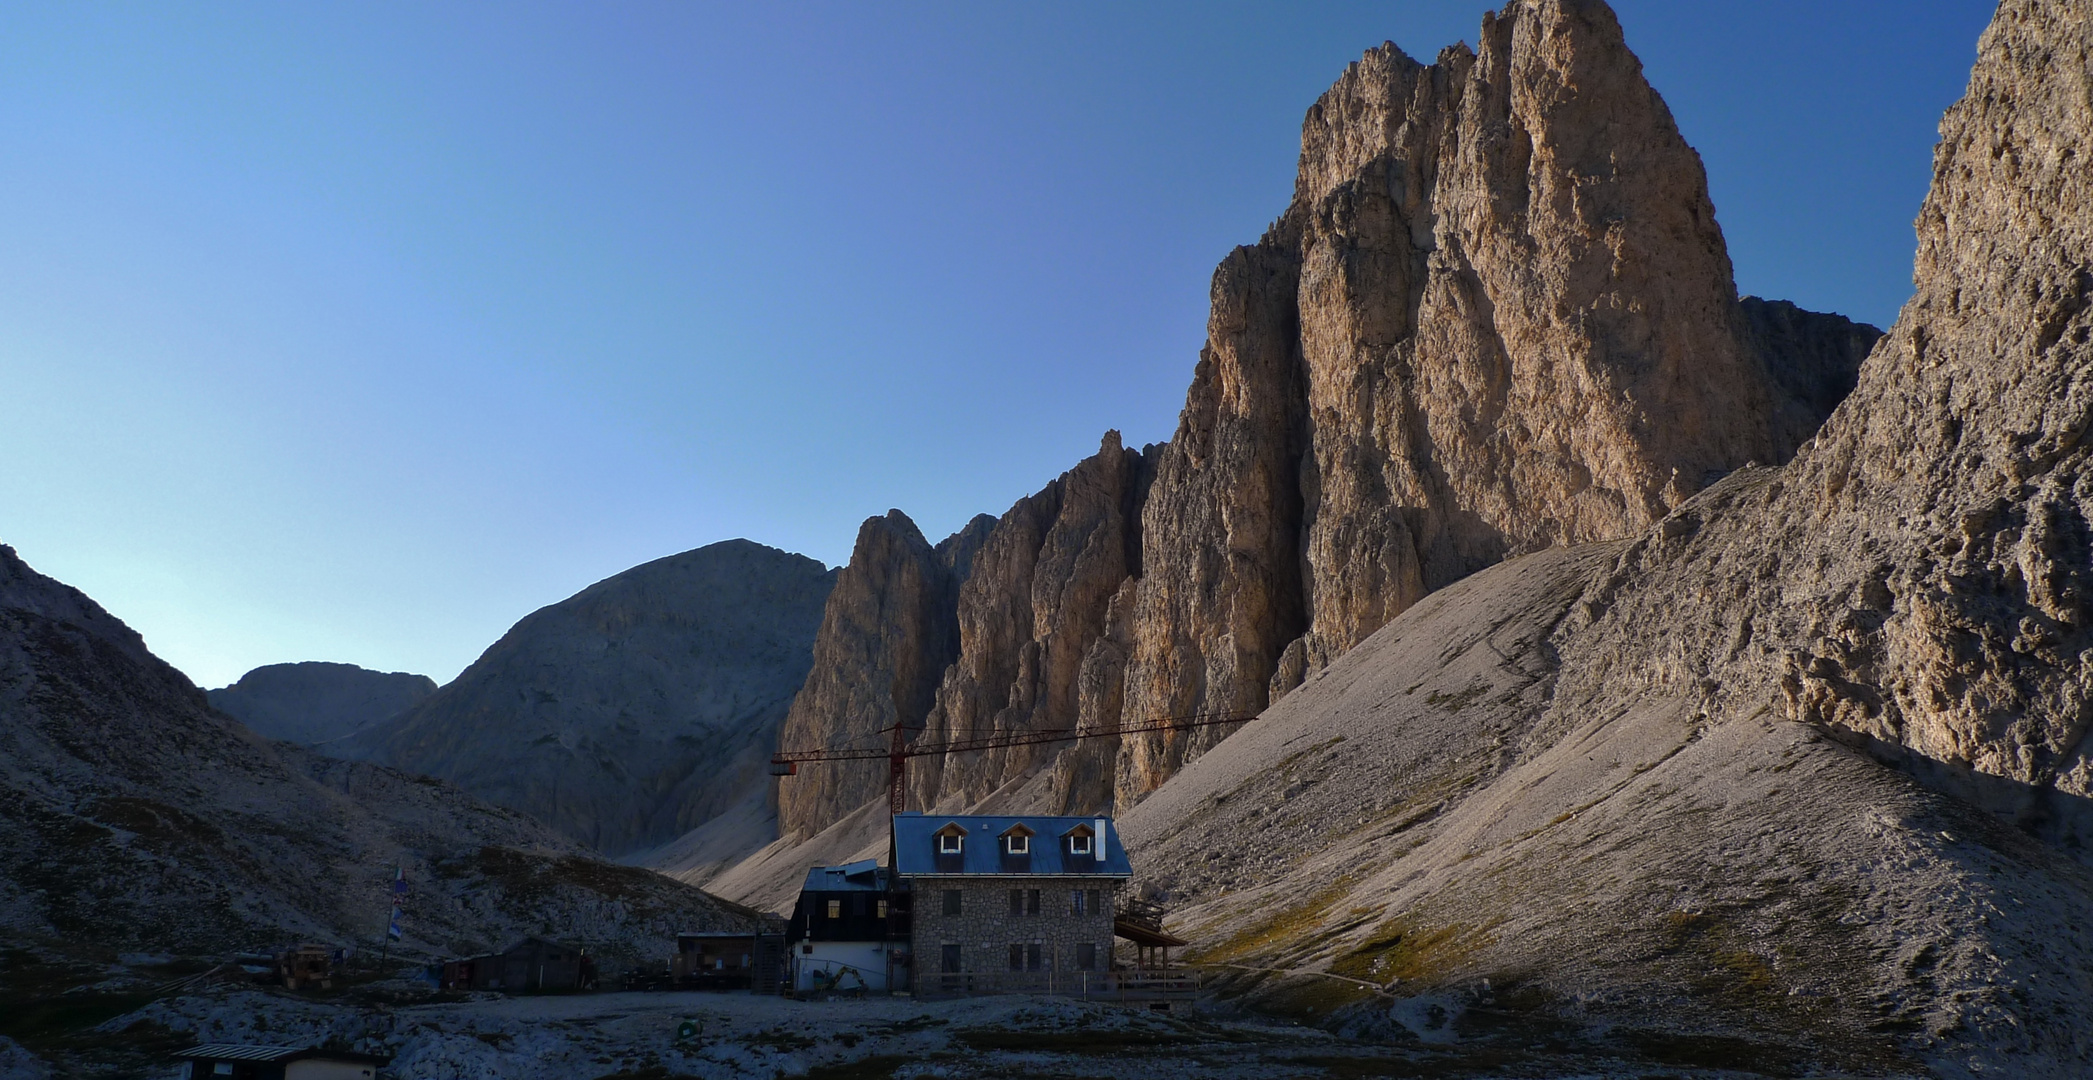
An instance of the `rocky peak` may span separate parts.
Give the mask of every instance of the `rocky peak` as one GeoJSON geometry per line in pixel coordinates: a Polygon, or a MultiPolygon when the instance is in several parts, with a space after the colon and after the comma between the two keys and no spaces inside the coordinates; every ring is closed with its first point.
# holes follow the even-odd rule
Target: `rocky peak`
{"type": "MultiPolygon", "coordinates": [[[[813,665],[779,731],[779,745],[789,748],[883,745],[881,732],[899,722],[906,728],[920,728],[935,699],[939,680],[959,650],[953,564],[976,561],[986,530],[974,523],[933,549],[909,516],[897,509],[863,522],[849,561],[829,595],[813,650],[813,665]]],[[[815,832],[865,803],[884,798],[888,782],[884,763],[874,761],[814,765],[778,787],[779,828],[785,836],[815,832]]]]}
{"type": "MultiPolygon", "coordinates": [[[[1078,726],[1085,658],[1107,629],[1109,603],[1123,582],[1138,570],[1141,550],[1138,513],[1148,480],[1148,457],[1123,447],[1118,431],[1106,432],[1097,453],[1008,511],[989,534],[958,594],[959,655],[944,676],[922,738],[934,741],[1078,726]]],[[[911,766],[910,789],[916,806],[972,807],[1008,783],[1030,777],[1060,750],[1048,745],[919,759],[911,766]]]]}
{"type": "Polygon", "coordinates": [[[326,748],[449,780],[482,798],[532,814],[563,833],[607,853],[626,854],[659,844],[722,814],[766,805],[769,782],[766,763],[776,744],[778,727],[813,661],[812,646],[835,574],[816,560],[744,540],[729,540],[667,557],[621,572],[523,618],[459,677],[411,710],[326,748]]]}
{"type": "MultiPolygon", "coordinates": [[[[1430,592],[1513,553],[1637,533],[1714,479],[1748,462],[1783,461],[1814,428],[1874,337],[1872,329],[1790,308],[1740,305],[1702,168],[1602,2],[1520,0],[1484,20],[1477,50],[1447,49],[1427,68],[1386,44],[1354,64],[1308,114],[1294,205],[1255,248],[1237,251],[1217,273],[1210,340],[1147,512],[1151,555],[1135,604],[1124,710],[1131,717],[1253,712],[1430,592]]],[[[1121,760],[1120,797],[1146,791],[1222,731],[1146,739],[1121,760]]]]}
{"type": "MultiPolygon", "coordinates": [[[[1739,300],[1701,162],[1644,76],[1611,10],[1597,0],[1517,0],[1484,20],[1476,50],[1455,46],[1424,66],[1388,44],[1366,53],[1306,114],[1294,201],[1257,244],[1234,250],[1214,272],[1208,330],[1173,440],[1135,468],[1116,441],[997,522],[956,600],[961,645],[927,721],[939,732],[1007,732],[1076,724],[1095,729],[1179,716],[1251,716],[1427,594],[1508,556],[1554,545],[1637,535],[1714,480],[1748,463],[1785,461],[1843,393],[1877,331],[1782,304],[1739,300]]],[[[925,764],[911,784],[919,805],[974,805],[992,795],[1082,811],[1135,801],[1230,729],[1221,727],[925,764]]]]}
{"type": "Polygon", "coordinates": [[[2093,448],[2083,442],[2093,416],[2093,189],[2082,159],[2093,140],[2093,3],[2022,0],[2002,4],[1983,38],[1967,94],[1943,119],[1932,187],[1919,215],[1914,297],[1860,371],[1858,386],[1789,466],[1742,475],[1681,510],[1628,552],[1587,600],[1601,633],[1588,635],[1579,693],[1600,697],[1656,682],[1702,695],[1714,706],[1770,704],[1787,718],[1819,726],[1938,785],[2015,816],[2027,829],[2079,847],[2093,840],[2093,758],[2088,757],[2088,656],[2093,653],[2093,448]],[[1663,658],[1626,672],[1614,657],[1639,651],[1663,658]],[[1649,643],[1650,626],[1666,626],[1667,641],[1649,643]]]}
{"type": "Polygon", "coordinates": [[[312,661],[262,666],[250,671],[230,686],[207,691],[211,705],[265,737],[315,745],[343,737],[401,713],[437,692],[437,684],[427,676],[399,672],[383,673],[348,664],[312,661]]]}

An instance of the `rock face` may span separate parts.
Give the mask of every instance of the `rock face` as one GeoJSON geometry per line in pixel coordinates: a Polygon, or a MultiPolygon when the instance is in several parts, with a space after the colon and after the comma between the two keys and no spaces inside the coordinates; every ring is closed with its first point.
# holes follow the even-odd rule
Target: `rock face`
{"type": "MultiPolygon", "coordinates": [[[[1629,541],[1550,549],[1505,562],[1430,595],[1120,816],[1143,894],[1164,901],[1212,993],[1367,1036],[1451,1041],[1518,1054],[1538,1041],[1603,1030],[1611,1046],[1722,1046],[1721,1065],[1752,1075],[2081,1077],[2093,1044],[2078,1018],[2093,999],[2093,942],[2081,928],[2093,876],[2068,854],[1768,709],[1779,696],[1712,708],[1698,686],[1671,692],[1644,684],[1602,700],[1581,692],[1580,667],[1618,640],[1579,614],[1602,593],[1629,541]]],[[[1662,656],[1629,652],[1611,672],[1615,679],[1662,656]]]]}
{"type": "Polygon", "coordinates": [[[2093,246],[2093,183],[2081,160],[2093,136],[2093,2],[2007,0],[1984,35],[1967,94],[1943,120],[1932,188],[1919,215],[1915,294],[1823,429],[1784,466],[1742,469],[1674,508],[1636,539],[1539,553],[1493,568],[1429,597],[1153,794],[1120,822],[1151,889],[1184,904],[1176,925],[1213,961],[1267,974],[1220,987],[1322,1012],[1349,996],[1353,1022],[1415,1014],[1419,1002],[1464,1003],[1459,987],[1506,986],[1495,1013],[1725,1034],[1764,1054],[1785,1047],[1834,1072],[2080,1077],[2093,1041],[2078,1019],[2093,1001],[2093,948],[2082,919],[2093,898],[2093,767],[2087,744],[2093,554],[2093,246]]]}
{"type": "MultiPolygon", "coordinates": [[[[940,687],[927,738],[1078,726],[1094,730],[1182,716],[1251,716],[1430,592],[1507,557],[1555,545],[1635,535],[1713,480],[1748,463],[1785,461],[1850,387],[1877,330],[1782,303],[1739,298],[1700,162],[1630,53],[1611,11],[1596,0],[1518,0],[1484,21],[1476,52],[1456,46],[1425,67],[1387,44],[1355,63],[1307,115],[1293,203],[1257,244],[1232,252],[1214,273],[1209,331],[1174,439],[1134,462],[1116,442],[1004,516],[959,591],[960,649],[940,687]]],[[[1130,805],[1232,729],[1225,726],[918,762],[911,798],[917,806],[972,805],[992,795],[1074,812],[1130,805]]],[[[822,813],[796,820],[813,833],[852,808],[829,799],[822,813]]]]}
{"type": "Polygon", "coordinates": [[[2093,7],[2083,2],[2005,2],[1983,39],[1967,94],[1943,119],[1932,188],[1917,220],[1916,294],[1862,371],[1857,390],[1786,469],[1758,471],[1664,520],[1663,528],[1625,553],[1598,598],[1581,692],[1601,697],[1641,686],[1701,694],[1715,708],[1770,701],[1780,717],[1824,728],[2081,851],[2093,838],[2093,761],[2085,738],[2092,713],[2093,450],[2083,439],[2093,419],[2093,183],[2081,161],[2093,139],[2093,7]]]}
{"type": "MultiPolygon", "coordinates": [[[[812,664],[815,633],[836,574],[814,560],[735,539],[644,564],[525,617],[454,681],[413,710],[348,740],[349,753],[455,783],[480,797],[525,812],[598,851],[617,855],[653,847],[764,795],[779,724],[812,664]]],[[[751,849],[770,839],[757,833],[746,838],[751,849]]]]}
{"type": "Polygon", "coordinates": [[[342,738],[368,726],[400,714],[435,693],[438,684],[426,676],[403,673],[380,673],[353,665],[318,661],[264,666],[252,670],[231,686],[207,691],[211,705],[268,738],[313,745],[342,738]]]}
{"type": "Polygon", "coordinates": [[[690,926],[747,927],[755,914],[649,872],[602,863],[521,814],[484,803],[446,785],[376,766],[324,758],[296,745],[264,739],[208,707],[204,692],[147,650],[138,635],[81,593],[32,571],[8,548],[0,545],[0,942],[11,954],[90,957],[100,980],[114,952],[214,954],[279,947],[299,939],[376,945],[395,867],[404,866],[413,890],[405,940],[394,946],[394,956],[458,955],[501,946],[525,934],[582,937],[616,963],[654,956],[663,937],[690,926]]]}
{"type": "MultiPolygon", "coordinates": [[[[829,596],[813,646],[812,665],[779,730],[777,745],[787,748],[884,747],[882,731],[898,723],[909,729],[920,728],[935,699],[939,679],[959,649],[955,594],[991,527],[985,515],[933,548],[906,514],[892,509],[886,516],[868,519],[859,532],[850,561],[829,596]]],[[[870,801],[886,799],[888,779],[885,761],[812,765],[778,787],[778,827],[784,835],[811,834],[870,801]]]]}
{"type": "MultiPolygon", "coordinates": [[[[945,673],[921,738],[930,742],[1078,727],[1086,660],[1108,629],[1110,605],[1120,586],[1140,569],[1138,514],[1150,477],[1150,458],[1122,447],[1118,432],[1107,432],[1098,453],[1010,509],[989,531],[957,596],[958,656],[945,673]]],[[[972,806],[1011,782],[1029,778],[1061,748],[1041,746],[919,758],[910,767],[912,806],[972,806]]]]}
{"type": "MultiPolygon", "coordinates": [[[[1485,19],[1475,52],[1454,46],[1426,68],[1387,44],[1355,64],[1307,115],[1294,203],[1260,243],[1231,257],[1216,275],[1210,339],[1144,519],[1148,564],[1135,603],[1124,715],[1251,714],[1426,594],[1511,554],[1635,533],[1717,477],[1747,463],[1783,461],[1825,416],[1878,332],[1787,305],[1740,304],[1702,170],[1603,3],[1522,0],[1485,19]]],[[[1225,729],[1137,739],[1120,758],[1119,798],[1139,797],[1225,729]]]]}

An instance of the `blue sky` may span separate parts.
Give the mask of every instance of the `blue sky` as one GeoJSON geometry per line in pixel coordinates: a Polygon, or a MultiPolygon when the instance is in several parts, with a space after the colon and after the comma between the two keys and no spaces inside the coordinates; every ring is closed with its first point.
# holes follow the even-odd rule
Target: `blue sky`
{"type": "MultiPolygon", "coordinates": [[[[934,538],[1038,488],[1119,428],[1133,444],[1169,438],[1202,336],[1210,270],[1232,246],[1253,241],[1288,201],[1303,111],[1361,51],[1389,38],[1421,60],[1475,33],[1484,4],[1418,3],[1067,5],[764,4],[17,4],[0,12],[0,543],[98,599],[201,684],[218,686],[263,663],[325,658],[449,679],[526,612],[636,563],[737,535],[840,563],[864,517],[901,506],[934,538]]],[[[1629,40],[1705,162],[1742,289],[1887,325],[1909,292],[1912,218],[1926,187],[1939,112],[1959,95],[1990,5],[1971,0],[1731,3],[1621,0],[1629,40]]]]}

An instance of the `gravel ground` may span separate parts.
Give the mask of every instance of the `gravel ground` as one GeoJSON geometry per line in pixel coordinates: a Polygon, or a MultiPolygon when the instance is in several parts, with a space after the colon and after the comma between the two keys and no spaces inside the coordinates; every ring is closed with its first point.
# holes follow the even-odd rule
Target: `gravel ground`
{"type": "Polygon", "coordinates": [[[1207,1008],[1177,1017],[1116,1006],[1018,996],[935,1002],[896,998],[803,1002],[744,994],[625,993],[507,998],[485,994],[436,1002],[404,984],[357,990],[358,1000],[313,1001],[274,991],[223,988],[152,1004],[100,1025],[102,1055],[88,1049],[61,1063],[56,1076],[175,1078],[175,1067],[124,1056],[124,1046],[155,1045],[164,1053],[194,1042],[328,1044],[393,1056],[390,1076],[403,1080],[673,1080],[677,1078],[994,1078],[1010,1077],[1257,1080],[1285,1077],[1745,1077],[1677,1052],[1592,1041],[1574,1044],[1461,1032],[1453,1023],[1414,1037],[1393,1010],[1398,1036],[1377,1041],[1352,1040],[1330,1031],[1207,1008]]]}

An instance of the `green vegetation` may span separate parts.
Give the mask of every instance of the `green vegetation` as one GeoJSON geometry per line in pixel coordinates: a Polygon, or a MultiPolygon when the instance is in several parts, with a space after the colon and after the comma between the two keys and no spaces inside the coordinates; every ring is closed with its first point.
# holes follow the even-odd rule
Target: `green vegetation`
{"type": "Polygon", "coordinates": [[[903,1055],[877,1055],[853,1061],[813,1067],[806,1074],[807,1080],[890,1080],[901,1066],[909,1064],[918,1059],[903,1055]]]}
{"type": "Polygon", "coordinates": [[[1340,880],[1298,905],[1280,910],[1265,920],[1253,923],[1217,945],[1192,953],[1202,963],[1238,962],[1250,958],[1269,957],[1289,947],[1301,944],[1309,935],[1323,926],[1327,912],[1349,892],[1354,879],[1348,877],[1340,880]]]}
{"type": "Polygon", "coordinates": [[[1076,1054],[1081,1055],[1113,1055],[1129,1051],[1185,1046],[1201,1041],[1198,1037],[1186,1033],[1148,1029],[1112,1029],[1044,1032],[1002,1029],[969,1029],[954,1033],[955,1040],[975,1051],[993,1051],[1076,1054]]]}
{"type": "Polygon", "coordinates": [[[1465,967],[1475,955],[1495,942],[1485,928],[1450,924],[1427,928],[1409,919],[1396,919],[1383,924],[1379,933],[1332,963],[1331,971],[1381,985],[1397,979],[1407,982],[1437,983],[1465,967]]]}

